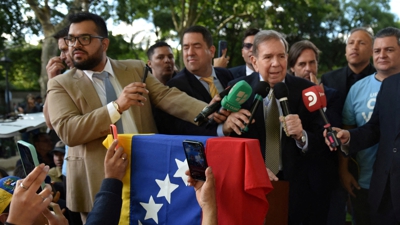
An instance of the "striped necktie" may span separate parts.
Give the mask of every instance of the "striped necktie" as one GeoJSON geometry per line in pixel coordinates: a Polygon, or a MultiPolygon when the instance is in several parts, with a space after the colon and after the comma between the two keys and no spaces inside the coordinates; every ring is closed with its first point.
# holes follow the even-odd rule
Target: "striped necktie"
{"type": "Polygon", "coordinates": [[[218,92],[218,91],[215,85],[213,79],[214,81],[214,77],[212,76],[210,76],[205,78],[203,77],[200,79],[208,83],[209,87],[209,92],[212,98],[219,93],[218,92]]]}

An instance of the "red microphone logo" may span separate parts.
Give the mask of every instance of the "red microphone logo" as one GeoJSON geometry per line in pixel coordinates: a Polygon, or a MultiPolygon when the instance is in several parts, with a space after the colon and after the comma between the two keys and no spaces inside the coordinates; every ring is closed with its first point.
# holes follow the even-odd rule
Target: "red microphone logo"
{"type": "Polygon", "coordinates": [[[313,112],[319,109],[326,107],[326,98],[325,94],[323,90],[320,86],[312,86],[308,88],[303,90],[302,95],[303,101],[305,105],[310,112],[313,112]]]}

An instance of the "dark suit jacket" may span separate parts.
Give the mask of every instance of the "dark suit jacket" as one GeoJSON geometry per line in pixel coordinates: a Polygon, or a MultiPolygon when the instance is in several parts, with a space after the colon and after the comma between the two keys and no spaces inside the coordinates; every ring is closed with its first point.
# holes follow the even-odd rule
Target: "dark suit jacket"
{"type": "Polygon", "coordinates": [[[241,77],[245,77],[246,75],[246,65],[240,65],[242,66],[232,67],[234,68],[229,68],[229,69],[232,74],[235,80],[236,79],[241,77]]]}
{"type": "Polygon", "coordinates": [[[343,105],[341,101],[342,101],[343,97],[336,89],[331,88],[324,85],[324,89],[327,101],[327,108],[325,113],[330,123],[333,127],[342,127],[342,115],[343,105]]]}
{"type": "Polygon", "coordinates": [[[121,181],[116,179],[110,178],[105,178],[102,182],[100,190],[96,195],[92,211],[88,215],[86,225],[110,224],[117,224],[119,223],[122,204],[122,187],[123,185],[121,181]]]}
{"type": "Polygon", "coordinates": [[[344,98],[347,94],[347,78],[346,74],[347,72],[348,66],[346,66],[341,68],[327,73],[322,75],[321,79],[321,83],[322,83],[327,86],[335,89],[344,95],[345,95],[344,98]]]}
{"type": "Polygon", "coordinates": [[[398,220],[400,219],[400,157],[400,100],[400,92],[398,88],[400,85],[400,74],[396,74],[385,79],[382,83],[377,99],[371,119],[364,125],[358,128],[350,130],[351,139],[350,142],[350,154],[360,151],[379,142],[379,148],[377,152],[376,159],[373,169],[369,192],[369,202],[372,211],[377,212],[381,202],[388,181],[390,178],[390,187],[392,203],[394,208],[394,212],[398,220]]]}
{"type": "MultiPolygon", "coordinates": [[[[323,123],[318,111],[310,113],[304,105],[302,98],[302,90],[314,85],[314,84],[305,79],[296,77],[291,75],[286,75],[285,82],[289,91],[288,101],[289,109],[291,114],[298,114],[301,120],[303,128],[307,133],[308,137],[308,150],[305,154],[298,148],[294,139],[286,136],[283,130],[281,140],[283,171],[283,180],[289,181],[290,189],[289,200],[289,223],[298,224],[304,221],[308,218],[316,222],[312,224],[325,224],[329,206],[329,187],[326,163],[326,158],[329,154],[329,150],[323,141],[323,123]]],[[[258,107],[254,116],[256,122],[249,126],[249,132],[242,135],[241,137],[254,138],[259,140],[262,154],[265,155],[265,146],[266,138],[263,107],[258,107]]],[[[254,88],[259,82],[259,74],[252,74],[252,75],[242,78],[254,88]]],[[[248,101],[243,104],[242,108],[249,109],[255,97],[251,96],[248,101]]],[[[234,80],[232,83],[238,81],[234,80]]]]}
{"type": "MultiPolygon", "coordinates": [[[[333,71],[331,71],[322,75],[321,79],[321,83],[322,83],[327,86],[336,89],[339,93],[341,98],[341,102],[343,106],[349,90],[347,86],[347,77],[349,70],[351,73],[351,69],[350,69],[347,64],[346,66],[333,71]]],[[[376,72],[375,68],[370,64],[361,72],[363,74],[361,79],[366,76],[376,72]]]]}
{"type": "MultiPolygon", "coordinates": [[[[202,135],[215,136],[217,135],[216,130],[217,124],[213,124],[212,126],[197,126],[189,123],[178,118],[158,110],[155,115],[156,119],[157,127],[160,133],[169,134],[177,134],[202,135]]],[[[167,85],[171,87],[175,87],[182,91],[186,93],[190,96],[199,100],[209,103],[212,99],[209,93],[199,80],[191,73],[185,68],[181,71],[177,75],[167,82],[167,85]]],[[[232,75],[229,70],[222,68],[214,68],[217,77],[223,87],[225,88],[228,86],[228,82],[233,79],[232,75]]],[[[190,105],[190,102],[186,103],[190,105]]]]}

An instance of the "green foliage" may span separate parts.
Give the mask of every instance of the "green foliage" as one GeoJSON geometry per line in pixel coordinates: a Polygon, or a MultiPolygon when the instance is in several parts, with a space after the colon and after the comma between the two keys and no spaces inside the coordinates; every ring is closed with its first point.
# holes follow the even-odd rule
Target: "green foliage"
{"type": "Polygon", "coordinates": [[[131,43],[125,41],[122,35],[118,35],[114,36],[110,33],[109,34],[110,44],[107,51],[107,55],[111,58],[116,59],[146,59],[145,49],[142,49],[140,45],[136,45],[131,42],[131,43]]]}
{"type": "Polygon", "coordinates": [[[11,38],[14,41],[20,43],[23,39],[23,35],[22,31],[27,27],[28,23],[23,21],[23,17],[21,5],[22,1],[20,0],[0,0],[0,25],[1,23],[0,30],[1,34],[0,39],[0,50],[4,49],[6,45],[7,38],[11,38]]]}
{"type": "MultiPolygon", "coordinates": [[[[305,39],[312,41],[322,51],[319,63],[319,74],[344,66],[346,62],[344,54],[346,37],[352,28],[360,26],[370,27],[376,32],[384,27],[391,26],[400,27],[400,22],[390,11],[389,0],[271,0],[267,1],[249,0],[165,0],[161,1],[147,0],[116,0],[112,1],[96,0],[90,0],[89,11],[100,15],[105,19],[112,18],[118,23],[122,21],[130,24],[137,19],[145,19],[154,23],[156,36],[160,40],[180,40],[183,32],[187,27],[197,24],[207,27],[213,35],[215,47],[219,40],[227,40],[230,59],[230,66],[236,66],[244,63],[241,54],[243,33],[247,28],[252,27],[263,29],[274,29],[285,34],[289,44],[305,39]]],[[[27,88],[37,90],[40,71],[40,46],[35,47],[24,45],[24,34],[43,34],[50,36],[66,25],[66,18],[67,14],[87,9],[83,0],[0,0],[0,30],[2,34],[0,40],[0,51],[6,47],[10,49],[7,55],[14,61],[10,70],[10,79],[13,87],[20,89],[27,88]],[[6,44],[5,37],[12,38],[6,44]],[[28,7],[28,3],[35,5],[28,7]],[[35,18],[31,16],[35,11],[35,18]]],[[[139,44],[133,42],[135,33],[129,41],[125,41],[122,35],[110,36],[110,45],[107,53],[111,58],[120,59],[133,58],[146,60],[145,52],[152,43],[145,37],[139,44]]],[[[4,71],[0,77],[0,84],[4,75],[4,71]]],[[[176,54],[178,65],[180,55],[176,54]]]]}
{"type": "MultiPolygon", "coordinates": [[[[38,81],[40,74],[40,69],[41,46],[27,46],[25,47],[15,48],[8,51],[7,56],[13,62],[9,65],[9,81],[11,86],[11,90],[32,90],[36,91],[41,90],[38,81]]],[[[5,77],[5,72],[6,68],[4,64],[0,66],[1,75],[1,79],[4,83],[5,77]]]]}

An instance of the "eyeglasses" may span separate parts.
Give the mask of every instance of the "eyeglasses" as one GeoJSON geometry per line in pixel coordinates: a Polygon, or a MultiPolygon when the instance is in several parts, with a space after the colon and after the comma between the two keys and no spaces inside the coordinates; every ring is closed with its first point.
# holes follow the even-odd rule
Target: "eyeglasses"
{"type": "Polygon", "coordinates": [[[251,43],[243,43],[243,48],[248,49],[246,50],[250,50],[252,48],[253,44],[251,43]]]}
{"type": "Polygon", "coordinates": [[[95,36],[87,34],[86,34],[75,37],[71,36],[69,36],[64,38],[65,44],[71,47],[75,45],[77,39],[79,42],[82,46],[90,45],[92,38],[96,38],[103,39],[105,38],[100,36],[95,36]]]}

